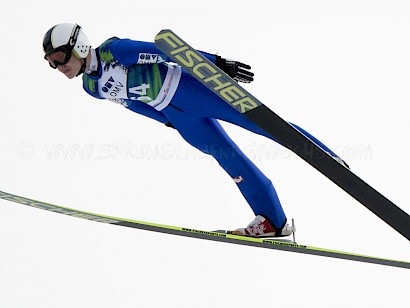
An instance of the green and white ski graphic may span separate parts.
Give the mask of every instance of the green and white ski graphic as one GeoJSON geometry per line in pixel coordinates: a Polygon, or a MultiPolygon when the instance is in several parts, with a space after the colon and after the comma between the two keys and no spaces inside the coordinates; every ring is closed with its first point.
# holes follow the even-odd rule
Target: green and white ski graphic
{"type": "Polygon", "coordinates": [[[267,239],[261,239],[239,236],[217,232],[207,231],[188,228],[171,226],[116,217],[88,212],[52,204],[0,191],[0,198],[9,201],[44,210],[87,220],[114,225],[168,234],[227,243],[271,249],[313,255],[356,261],[394,267],[410,269],[410,262],[375,257],[352,253],[310,246],[277,240],[267,239]]]}

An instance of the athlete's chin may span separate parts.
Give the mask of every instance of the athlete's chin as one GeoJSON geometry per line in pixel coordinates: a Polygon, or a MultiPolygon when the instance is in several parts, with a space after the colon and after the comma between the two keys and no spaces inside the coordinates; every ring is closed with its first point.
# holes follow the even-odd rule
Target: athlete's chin
{"type": "Polygon", "coordinates": [[[73,74],[72,71],[69,71],[63,74],[69,79],[74,79],[72,78],[76,77],[76,74],[73,74]]]}

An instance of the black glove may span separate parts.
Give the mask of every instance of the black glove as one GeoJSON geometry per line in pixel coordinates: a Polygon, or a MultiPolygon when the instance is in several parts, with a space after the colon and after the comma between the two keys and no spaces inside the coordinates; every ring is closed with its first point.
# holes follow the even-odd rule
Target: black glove
{"type": "Polygon", "coordinates": [[[253,81],[255,79],[253,78],[254,74],[250,71],[251,67],[251,66],[248,65],[240,62],[239,61],[235,61],[223,58],[217,55],[216,58],[215,64],[237,82],[249,83],[253,81]]]}

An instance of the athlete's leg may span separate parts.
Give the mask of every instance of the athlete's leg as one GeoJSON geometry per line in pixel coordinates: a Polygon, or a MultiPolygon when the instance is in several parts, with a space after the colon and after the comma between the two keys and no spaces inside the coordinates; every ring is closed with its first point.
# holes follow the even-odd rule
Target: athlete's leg
{"type": "Polygon", "coordinates": [[[214,157],[222,167],[236,183],[241,192],[251,207],[255,215],[262,215],[268,219],[275,228],[281,229],[286,222],[286,217],[276,192],[271,182],[245,155],[229,137],[217,121],[213,119],[200,118],[189,115],[176,109],[171,106],[169,106],[162,111],[187,142],[201,151],[214,157]]]}
{"type": "Polygon", "coordinates": [[[335,153],[328,147],[315,137],[305,130],[299,126],[293,123],[289,123],[307,137],[315,143],[325,151],[329,153],[331,155],[335,157],[340,157],[335,153]]]}
{"type": "MultiPolygon", "coordinates": [[[[186,73],[184,73],[179,86],[172,103],[171,104],[189,114],[199,117],[219,119],[233,124],[255,133],[271,139],[278,143],[280,143],[254,123],[226,103],[219,97],[204,86],[193,77],[186,73]]],[[[335,157],[340,157],[319,140],[302,128],[294,124],[290,123],[293,126],[299,130],[300,132],[313,141],[325,151],[335,157]]]]}

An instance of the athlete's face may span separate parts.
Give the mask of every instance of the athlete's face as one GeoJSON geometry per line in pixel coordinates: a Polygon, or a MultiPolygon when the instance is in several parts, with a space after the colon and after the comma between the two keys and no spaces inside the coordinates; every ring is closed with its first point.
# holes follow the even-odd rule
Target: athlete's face
{"type": "Polygon", "coordinates": [[[65,61],[64,57],[65,57],[64,53],[60,51],[47,55],[46,59],[50,62],[50,66],[55,67],[68,78],[71,79],[75,77],[76,77],[80,70],[82,65],[82,61],[85,61],[78,58],[71,53],[71,55],[68,61],[65,61]]]}
{"type": "Polygon", "coordinates": [[[66,64],[60,65],[58,66],[58,70],[62,73],[68,78],[71,79],[75,77],[76,77],[80,70],[82,65],[82,61],[84,61],[71,54],[71,56],[69,60],[66,64]]]}

